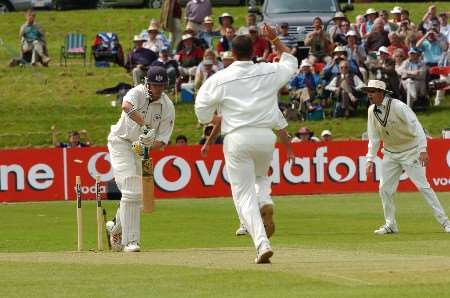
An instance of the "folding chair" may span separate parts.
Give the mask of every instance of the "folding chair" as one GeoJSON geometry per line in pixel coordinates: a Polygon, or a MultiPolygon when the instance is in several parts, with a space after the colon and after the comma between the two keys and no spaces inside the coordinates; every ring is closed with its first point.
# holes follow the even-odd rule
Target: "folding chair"
{"type": "Polygon", "coordinates": [[[87,54],[86,38],[84,34],[78,33],[68,33],[65,38],[65,45],[61,46],[60,57],[60,63],[61,67],[63,58],[65,66],[67,66],[67,59],[72,58],[78,58],[78,57],[82,58],[85,66],[86,64],[86,52],[87,54]]]}

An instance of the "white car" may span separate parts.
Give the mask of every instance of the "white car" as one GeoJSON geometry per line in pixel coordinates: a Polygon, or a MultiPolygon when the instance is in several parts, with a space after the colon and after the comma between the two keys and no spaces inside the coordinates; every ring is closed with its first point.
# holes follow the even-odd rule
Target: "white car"
{"type": "Polygon", "coordinates": [[[18,10],[26,10],[32,7],[32,0],[0,0],[0,13],[1,13],[18,10]]]}
{"type": "Polygon", "coordinates": [[[49,8],[53,7],[53,0],[32,0],[32,6],[35,8],[49,8]]]}

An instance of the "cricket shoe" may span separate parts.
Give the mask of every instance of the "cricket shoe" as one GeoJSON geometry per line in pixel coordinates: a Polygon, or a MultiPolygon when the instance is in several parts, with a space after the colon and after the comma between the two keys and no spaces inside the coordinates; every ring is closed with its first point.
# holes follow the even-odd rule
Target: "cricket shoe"
{"type": "Polygon", "coordinates": [[[445,226],[444,227],[444,232],[446,233],[450,233],[450,223],[445,226]]]}
{"type": "Polygon", "coordinates": [[[273,251],[271,247],[267,242],[264,242],[258,247],[257,252],[257,256],[255,260],[255,263],[258,264],[267,264],[271,263],[270,259],[273,255],[273,251]]]}
{"type": "Polygon", "coordinates": [[[138,252],[140,251],[140,247],[138,243],[135,241],[133,241],[129,243],[123,248],[124,253],[125,252],[138,252]]]}
{"type": "Polygon", "coordinates": [[[118,252],[122,251],[123,247],[121,243],[122,238],[121,237],[121,233],[112,233],[112,231],[115,225],[115,222],[113,221],[108,221],[105,226],[106,226],[107,233],[109,237],[110,246],[112,251],[118,252]]]}
{"type": "Polygon", "coordinates": [[[269,204],[263,206],[260,210],[261,216],[263,222],[267,237],[269,238],[274,234],[275,230],[275,224],[273,221],[273,215],[274,211],[273,209],[273,205],[269,204]]]}
{"type": "Polygon", "coordinates": [[[248,235],[248,232],[244,225],[241,224],[237,230],[236,229],[235,235],[237,236],[241,236],[248,235]]]}
{"type": "Polygon", "coordinates": [[[395,226],[395,228],[385,225],[383,225],[378,229],[374,231],[374,234],[380,235],[393,234],[398,233],[398,230],[395,226]]]}

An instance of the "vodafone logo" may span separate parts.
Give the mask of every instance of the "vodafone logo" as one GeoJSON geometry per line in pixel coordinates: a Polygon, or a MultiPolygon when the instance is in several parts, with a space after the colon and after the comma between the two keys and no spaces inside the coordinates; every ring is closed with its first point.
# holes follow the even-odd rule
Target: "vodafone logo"
{"type": "Polygon", "coordinates": [[[180,190],[186,186],[189,182],[191,178],[191,170],[189,164],[183,159],[176,156],[171,155],[163,158],[157,163],[154,169],[154,176],[155,182],[158,186],[166,191],[172,192],[180,190]],[[164,169],[168,163],[173,160],[172,166],[177,168],[180,173],[179,178],[174,181],[169,181],[164,175],[164,169]]]}
{"type": "Polygon", "coordinates": [[[447,165],[449,169],[450,167],[450,149],[447,153],[446,159],[447,161],[447,165]]]}
{"type": "Polygon", "coordinates": [[[109,153],[105,152],[99,152],[95,154],[89,159],[88,166],[88,171],[90,176],[91,176],[94,180],[96,176],[100,176],[101,183],[102,182],[106,182],[111,180],[114,178],[113,173],[112,167],[110,165],[110,158],[109,153]],[[103,159],[103,162],[107,162],[109,166],[109,170],[106,172],[100,172],[98,169],[98,163],[102,162],[103,159]]]}

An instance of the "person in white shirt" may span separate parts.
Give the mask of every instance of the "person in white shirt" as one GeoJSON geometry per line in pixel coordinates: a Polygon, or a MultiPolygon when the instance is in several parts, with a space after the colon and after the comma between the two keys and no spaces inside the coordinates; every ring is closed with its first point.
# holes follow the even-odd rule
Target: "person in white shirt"
{"type": "Polygon", "coordinates": [[[381,141],[383,142],[383,158],[381,164],[381,176],[379,190],[384,212],[385,224],[373,232],[379,235],[389,234],[399,232],[395,216],[395,207],[393,197],[397,188],[403,169],[422,194],[431,208],[436,219],[443,228],[445,232],[450,233],[450,222],[435,193],[426,179],[425,167],[429,164],[429,157],[427,151],[427,141],[424,130],[413,111],[405,104],[399,100],[389,97],[385,82],[377,80],[370,80],[367,87],[362,89],[367,92],[372,105],[368,108],[368,147],[366,173],[368,175],[374,172],[378,149],[381,141]]]}
{"type": "Polygon", "coordinates": [[[290,49],[279,40],[275,31],[265,23],[261,29],[267,39],[277,46],[278,51],[283,53],[279,63],[261,63],[253,64],[252,59],[252,42],[250,37],[244,35],[235,37],[232,42],[232,53],[236,60],[233,64],[210,77],[202,86],[197,95],[195,103],[195,111],[200,123],[209,123],[215,121],[215,112],[219,110],[221,119],[221,133],[225,136],[223,150],[234,203],[239,216],[250,234],[257,252],[256,263],[270,263],[270,257],[274,254],[268,238],[274,233],[273,214],[273,202],[270,196],[271,190],[271,184],[268,173],[274,150],[276,137],[272,130],[276,130],[281,142],[286,146],[289,162],[294,158],[288,135],[285,129],[287,122],[278,106],[278,92],[294,75],[297,69],[297,59],[289,53],[290,49]]]}
{"type": "Polygon", "coordinates": [[[167,73],[164,68],[156,66],[150,66],[145,82],[128,91],[123,99],[121,116],[117,124],[111,126],[111,130],[108,139],[108,148],[110,155],[110,160],[116,183],[122,194],[121,202],[114,221],[107,222],[106,227],[110,235],[113,251],[136,252],[140,250],[140,213],[142,202],[141,196],[142,192],[142,183],[141,176],[142,172],[140,159],[132,148],[145,147],[151,150],[161,149],[169,142],[173,129],[175,114],[173,103],[163,91],[168,82],[167,73]]]}

